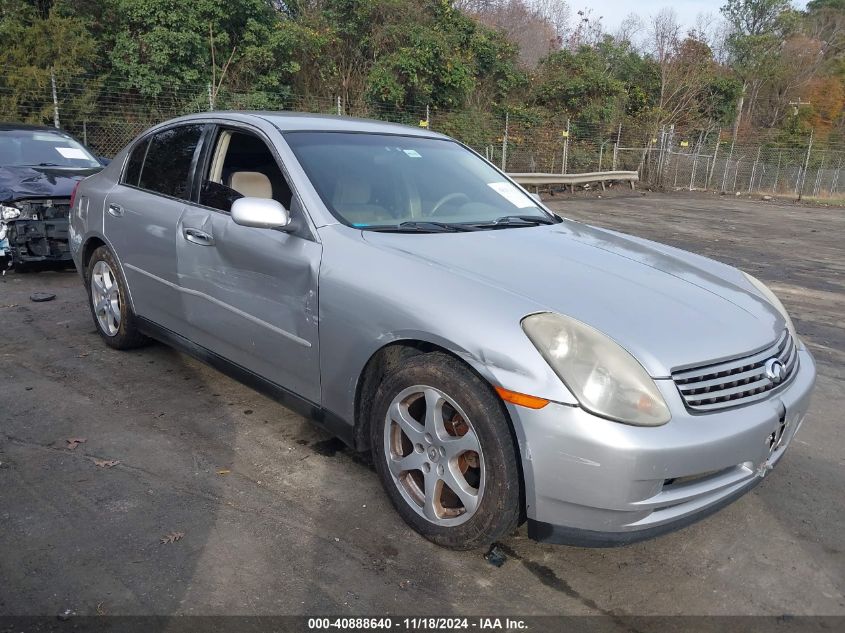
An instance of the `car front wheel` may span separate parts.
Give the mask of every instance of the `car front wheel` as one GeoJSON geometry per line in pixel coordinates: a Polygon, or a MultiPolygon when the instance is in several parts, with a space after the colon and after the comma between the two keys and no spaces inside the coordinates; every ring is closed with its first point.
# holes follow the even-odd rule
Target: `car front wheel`
{"type": "Polygon", "coordinates": [[[489,385],[454,358],[442,353],[416,355],[386,376],[377,392],[371,429],[371,439],[377,470],[394,506],[406,522],[423,536],[440,545],[456,549],[469,549],[489,544],[515,530],[519,520],[520,482],[515,446],[503,406],[489,385]]]}

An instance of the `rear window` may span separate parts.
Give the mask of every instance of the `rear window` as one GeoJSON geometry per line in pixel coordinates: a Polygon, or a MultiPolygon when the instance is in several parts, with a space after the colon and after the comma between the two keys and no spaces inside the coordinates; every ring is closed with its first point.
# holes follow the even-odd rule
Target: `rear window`
{"type": "Polygon", "coordinates": [[[150,141],[143,164],[138,186],[148,190],[170,196],[187,200],[190,192],[189,181],[192,163],[203,129],[203,123],[170,128],[154,135],[150,141]]]}

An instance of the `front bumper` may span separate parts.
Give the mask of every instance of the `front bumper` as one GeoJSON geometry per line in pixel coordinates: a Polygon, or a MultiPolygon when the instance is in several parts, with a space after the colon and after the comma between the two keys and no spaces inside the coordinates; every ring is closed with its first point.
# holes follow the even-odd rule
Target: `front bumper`
{"type": "Polygon", "coordinates": [[[19,219],[8,222],[7,235],[8,244],[7,253],[14,265],[36,264],[66,266],[73,260],[68,243],[68,231],[69,223],[67,218],[55,218],[53,219],[39,220],[19,219]]]}
{"type": "Polygon", "coordinates": [[[767,399],[747,405],[708,414],[688,413],[672,380],[656,381],[674,416],[667,425],[656,427],[638,427],[612,422],[589,413],[580,408],[552,403],[536,411],[508,404],[520,445],[526,492],[526,509],[530,537],[543,541],[583,546],[606,547],[631,543],[683,527],[710,514],[749,491],[779,461],[804,419],[815,380],[815,366],[812,356],[804,349],[799,351],[799,368],[793,379],[767,399]]]}

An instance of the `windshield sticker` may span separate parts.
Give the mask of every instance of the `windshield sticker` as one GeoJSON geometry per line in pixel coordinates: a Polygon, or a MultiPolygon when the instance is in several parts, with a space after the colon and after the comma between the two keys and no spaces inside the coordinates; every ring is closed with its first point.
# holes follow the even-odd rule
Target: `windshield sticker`
{"type": "Polygon", "coordinates": [[[520,209],[524,208],[535,207],[535,203],[525,194],[510,183],[502,181],[498,182],[488,183],[488,186],[515,206],[520,209]]]}
{"type": "Polygon", "coordinates": [[[85,160],[88,158],[83,150],[77,148],[65,147],[55,147],[56,151],[66,158],[71,159],[80,159],[85,160]]]}
{"type": "Polygon", "coordinates": [[[421,156],[416,150],[410,149],[404,149],[403,152],[408,156],[412,158],[421,158],[421,156]]]}

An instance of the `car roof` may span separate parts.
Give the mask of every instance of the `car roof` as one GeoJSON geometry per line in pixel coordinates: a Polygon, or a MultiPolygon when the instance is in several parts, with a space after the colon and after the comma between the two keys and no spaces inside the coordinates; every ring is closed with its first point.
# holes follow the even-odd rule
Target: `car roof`
{"type": "Polygon", "coordinates": [[[444,135],[422,128],[370,119],[333,115],[295,112],[263,111],[215,111],[189,115],[179,118],[180,121],[215,118],[246,121],[260,119],[270,123],[282,132],[303,131],[329,131],[390,134],[446,138],[444,135]]]}

